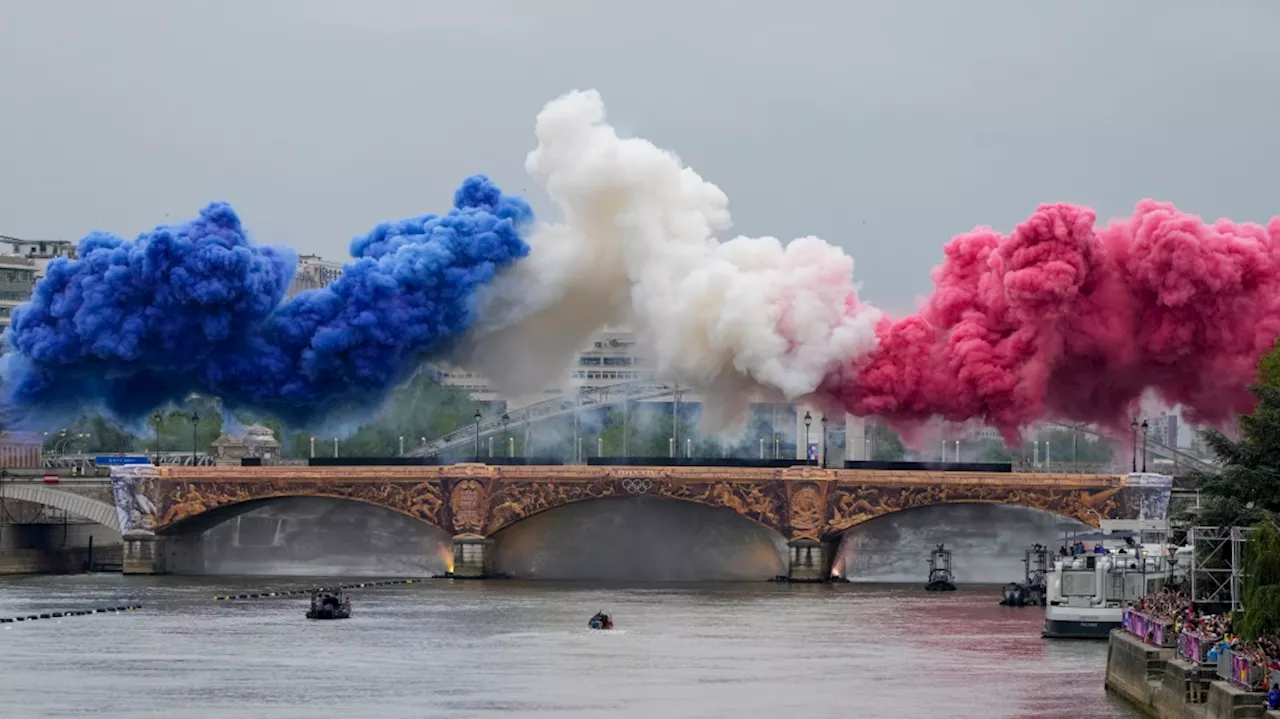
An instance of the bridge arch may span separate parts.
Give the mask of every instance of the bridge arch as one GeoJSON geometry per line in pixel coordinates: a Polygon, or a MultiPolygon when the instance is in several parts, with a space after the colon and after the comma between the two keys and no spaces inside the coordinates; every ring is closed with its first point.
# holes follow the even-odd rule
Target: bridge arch
{"type": "Polygon", "coordinates": [[[965,504],[978,504],[1012,506],[1042,511],[1092,526],[1098,526],[1102,519],[1117,518],[1132,513],[1123,500],[1123,486],[1118,482],[1110,487],[1066,488],[1002,485],[978,482],[961,485],[944,480],[931,485],[908,488],[869,484],[839,484],[829,492],[827,499],[828,517],[822,539],[835,540],[851,529],[867,522],[902,512],[934,506],[965,504]]]}
{"type": "Polygon", "coordinates": [[[728,509],[691,501],[653,495],[603,497],[572,502],[541,511],[512,522],[491,535],[493,569],[497,574],[525,579],[676,582],[689,581],[761,581],[787,574],[787,540],[776,530],[728,509]]]}
{"type": "Polygon", "coordinates": [[[175,536],[201,533],[243,514],[282,500],[301,498],[320,498],[337,500],[375,507],[411,518],[427,526],[443,531],[448,531],[438,523],[411,510],[359,496],[355,496],[339,491],[328,491],[309,488],[305,490],[277,492],[223,502],[212,501],[207,505],[199,499],[186,499],[166,508],[166,512],[158,524],[157,534],[175,536]]]}
{"type": "Polygon", "coordinates": [[[120,529],[118,513],[114,505],[69,491],[48,486],[44,484],[4,482],[0,484],[0,497],[38,504],[62,510],[117,531],[120,529]]]}
{"type": "Polygon", "coordinates": [[[486,530],[488,536],[495,536],[527,520],[562,508],[599,502],[633,499],[649,499],[666,502],[673,502],[733,513],[749,522],[770,532],[785,541],[786,536],[776,516],[760,511],[751,511],[744,505],[736,505],[728,494],[721,494],[718,501],[705,501],[698,498],[657,493],[610,493],[596,496],[582,496],[559,503],[542,506],[526,513],[518,513],[520,509],[504,504],[495,504],[491,511],[492,518],[486,530]]]}

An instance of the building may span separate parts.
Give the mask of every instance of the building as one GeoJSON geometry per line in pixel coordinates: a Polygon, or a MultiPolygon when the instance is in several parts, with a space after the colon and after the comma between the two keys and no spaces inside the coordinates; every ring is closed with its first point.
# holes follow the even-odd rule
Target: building
{"type": "Polygon", "coordinates": [[[0,243],[6,251],[0,255],[0,331],[9,325],[13,309],[29,300],[33,292],[36,282],[44,275],[50,261],[59,257],[75,258],[75,247],[73,243],[59,240],[25,240],[0,235],[0,243]]]}
{"type": "Polygon", "coordinates": [[[0,433],[0,468],[7,469],[39,469],[42,465],[42,457],[43,447],[41,435],[33,432],[15,432],[5,431],[0,433]]]}
{"type": "Polygon", "coordinates": [[[325,287],[342,275],[344,269],[342,264],[325,260],[316,255],[301,255],[299,259],[295,275],[285,297],[291,298],[305,291],[325,287]]]}
{"type": "Polygon", "coordinates": [[[2,254],[0,258],[0,331],[9,326],[13,310],[30,299],[36,280],[36,268],[33,261],[25,257],[12,254],[2,254]]]}
{"type": "Polygon", "coordinates": [[[219,438],[212,443],[212,454],[217,465],[238,465],[244,458],[255,458],[269,464],[273,458],[280,458],[281,446],[270,428],[260,425],[250,425],[243,428],[241,433],[224,432],[219,438]]]}
{"type": "Polygon", "coordinates": [[[1161,443],[1167,446],[1175,448],[1179,446],[1178,440],[1179,426],[1177,413],[1168,412],[1150,421],[1147,436],[1152,441],[1161,443]]]}
{"type": "Polygon", "coordinates": [[[441,371],[439,379],[441,384],[466,390],[475,402],[506,402],[509,410],[562,395],[566,388],[583,389],[598,389],[621,383],[654,378],[652,366],[645,358],[634,354],[635,342],[633,334],[625,329],[606,329],[591,339],[591,343],[579,353],[574,367],[560,386],[547,388],[540,395],[518,398],[508,398],[500,395],[483,375],[463,368],[448,368],[441,371]]]}

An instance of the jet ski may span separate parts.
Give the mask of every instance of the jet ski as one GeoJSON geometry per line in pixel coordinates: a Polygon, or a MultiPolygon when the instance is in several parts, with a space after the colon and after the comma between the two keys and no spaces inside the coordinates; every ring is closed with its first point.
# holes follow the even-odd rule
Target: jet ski
{"type": "Polygon", "coordinates": [[[613,628],[613,622],[612,617],[602,611],[595,614],[589,621],[588,625],[590,629],[605,630],[613,628]]]}

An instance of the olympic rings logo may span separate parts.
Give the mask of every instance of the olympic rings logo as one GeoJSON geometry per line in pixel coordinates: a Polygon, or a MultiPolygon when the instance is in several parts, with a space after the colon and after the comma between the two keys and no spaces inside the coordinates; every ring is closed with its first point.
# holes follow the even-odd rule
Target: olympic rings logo
{"type": "Polygon", "coordinates": [[[633,494],[639,494],[648,492],[653,486],[650,480],[642,478],[626,478],[621,481],[621,487],[627,492],[633,494]]]}

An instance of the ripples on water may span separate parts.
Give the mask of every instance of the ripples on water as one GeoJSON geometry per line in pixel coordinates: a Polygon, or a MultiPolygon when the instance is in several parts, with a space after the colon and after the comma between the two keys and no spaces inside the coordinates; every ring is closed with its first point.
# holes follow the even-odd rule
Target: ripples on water
{"type": "Polygon", "coordinates": [[[965,588],[951,595],[929,595],[917,588],[857,585],[791,586],[756,583],[606,586],[520,582],[431,582],[353,591],[354,618],[342,622],[305,621],[306,598],[214,602],[214,593],[298,587],[297,580],[88,576],[0,578],[0,616],[142,601],[143,611],[0,625],[0,717],[326,717],[355,718],[539,716],[552,717],[932,717],[963,718],[1034,717],[1084,719],[1139,716],[1102,691],[1106,643],[1051,642],[1040,639],[1041,610],[1000,608],[995,588],[965,588]],[[585,628],[589,616],[602,607],[614,613],[618,630],[596,633],[585,628]]]}

